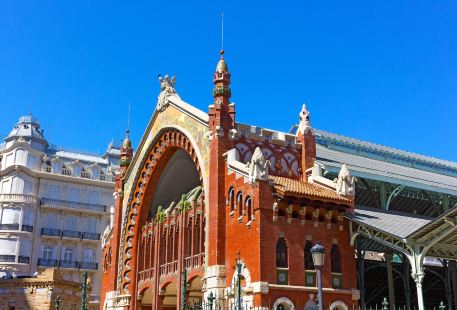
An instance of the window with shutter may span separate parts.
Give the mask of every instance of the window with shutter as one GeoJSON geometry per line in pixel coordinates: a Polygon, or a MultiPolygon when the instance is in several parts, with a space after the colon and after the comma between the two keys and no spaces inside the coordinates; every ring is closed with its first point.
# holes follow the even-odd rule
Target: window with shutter
{"type": "Polygon", "coordinates": [[[14,154],[12,153],[7,155],[6,154],[5,168],[6,168],[10,166],[14,165],[14,154]]]}
{"type": "Polygon", "coordinates": [[[49,260],[54,259],[54,247],[50,246],[45,246],[43,249],[42,258],[46,260],[49,260]]]}
{"type": "Polygon", "coordinates": [[[88,199],[88,203],[91,204],[99,204],[99,192],[97,191],[89,191],[88,199]]]}
{"type": "Polygon", "coordinates": [[[97,219],[95,218],[89,217],[91,218],[86,218],[86,223],[85,232],[93,233],[97,233],[96,232],[97,219]]]}
{"type": "Polygon", "coordinates": [[[31,240],[23,239],[21,241],[20,239],[20,244],[19,255],[24,256],[30,256],[32,252],[32,242],[31,240]]]}
{"type": "Polygon", "coordinates": [[[7,238],[0,238],[0,255],[16,255],[16,251],[17,239],[7,238]]]}
{"type": "Polygon", "coordinates": [[[80,198],[80,190],[76,188],[70,188],[69,191],[68,200],[70,201],[69,206],[73,208],[76,208],[80,198]]]}
{"type": "Polygon", "coordinates": [[[4,224],[19,224],[20,214],[20,209],[18,208],[4,208],[2,214],[2,218],[1,223],[4,224]]]}
{"type": "Polygon", "coordinates": [[[32,194],[33,190],[33,183],[29,181],[24,181],[24,193],[25,195],[29,195],[32,194]]]}
{"type": "Polygon", "coordinates": [[[77,230],[77,217],[73,216],[66,216],[65,219],[65,228],[66,230],[75,231],[77,230]]]}
{"type": "Polygon", "coordinates": [[[31,210],[28,208],[23,208],[23,225],[33,225],[33,215],[32,210],[31,210]]]}
{"type": "Polygon", "coordinates": [[[7,194],[11,192],[11,180],[6,180],[2,182],[2,186],[1,191],[2,194],[7,194]]]}
{"type": "Polygon", "coordinates": [[[61,163],[58,161],[53,161],[52,164],[52,169],[53,173],[60,173],[61,171],[61,163]]]}
{"type": "Polygon", "coordinates": [[[85,248],[83,254],[83,262],[95,262],[95,254],[94,250],[93,250],[89,248],[85,248]]]}
{"type": "Polygon", "coordinates": [[[19,165],[26,166],[27,160],[27,152],[25,150],[21,149],[17,149],[16,152],[16,162],[15,160],[16,165],[19,165]]]}
{"type": "Polygon", "coordinates": [[[45,227],[48,228],[57,229],[58,227],[57,214],[52,213],[48,213],[47,215],[46,213],[45,227]]]}
{"type": "Polygon", "coordinates": [[[73,255],[74,249],[72,248],[65,248],[64,252],[64,256],[63,259],[65,262],[69,262],[73,261],[73,255]]]}
{"type": "Polygon", "coordinates": [[[12,179],[12,182],[11,193],[22,194],[24,191],[24,181],[20,178],[16,176],[15,175],[12,179]]]}
{"type": "Polygon", "coordinates": [[[28,154],[27,161],[27,166],[29,169],[33,169],[35,168],[36,158],[36,157],[30,154],[28,154]]]}
{"type": "Polygon", "coordinates": [[[58,200],[60,197],[60,186],[54,185],[49,185],[48,190],[48,198],[54,200],[58,200]]]}

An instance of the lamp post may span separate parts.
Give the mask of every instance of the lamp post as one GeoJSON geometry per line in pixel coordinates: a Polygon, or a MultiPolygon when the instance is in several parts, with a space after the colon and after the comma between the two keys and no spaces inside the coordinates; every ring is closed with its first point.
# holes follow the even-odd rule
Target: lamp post
{"type": "Polygon", "coordinates": [[[324,265],[325,252],[325,248],[318,242],[316,242],[316,243],[310,250],[310,251],[312,255],[314,265],[317,270],[318,282],[318,296],[319,310],[323,310],[322,291],[322,283],[321,270],[324,265]]]}

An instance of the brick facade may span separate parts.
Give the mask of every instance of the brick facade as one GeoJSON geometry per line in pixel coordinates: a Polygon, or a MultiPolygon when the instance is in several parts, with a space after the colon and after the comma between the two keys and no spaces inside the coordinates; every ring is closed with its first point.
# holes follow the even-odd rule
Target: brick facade
{"type": "MultiPolygon", "coordinates": [[[[309,245],[319,241],[327,249],[323,273],[324,309],[337,300],[350,308],[357,306],[357,299],[354,250],[349,243],[349,224],[343,217],[344,212],[353,212],[353,198],[337,195],[334,189],[313,183],[310,178],[316,155],[316,146],[312,128],[277,143],[271,139],[253,138],[241,131],[244,127],[235,123],[235,105],[230,103],[230,74],[222,55],[214,76],[214,104],[210,106],[205,125],[201,131],[195,119],[205,117],[186,111],[187,124],[177,123],[181,118],[166,117],[167,113],[173,116],[175,104],[183,110],[190,108],[173,97],[165,109],[161,106],[155,113],[129,169],[123,168],[116,183],[116,199],[113,228],[106,236],[103,250],[102,309],[177,309],[182,301],[183,269],[187,269],[186,300],[194,302],[214,295],[217,300],[234,301],[236,262],[242,262],[242,283],[243,301],[258,309],[271,309],[281,304],[287,309],[304,307],[311,297],[316,298],[315,268],[305,269],[305,258],[309,245]],[[156,187],[167,164],[178,149],[183,150],[192,161],[199,175],[203,193],[199,198],[166,210],[154,209],[155,218],[148,218],[156,187]],[[256,150],[263,158],[263,166],[247,165],[256,150]],[[152,134],[159,115],[171,123],[160,123],[160,131],[152,134]],[[270,164],[269,175],[263,169],[268,166],[267,158],[270,164]]],[[[124,152],[125,162],[130,162],[131,152],[124,152]]]]}

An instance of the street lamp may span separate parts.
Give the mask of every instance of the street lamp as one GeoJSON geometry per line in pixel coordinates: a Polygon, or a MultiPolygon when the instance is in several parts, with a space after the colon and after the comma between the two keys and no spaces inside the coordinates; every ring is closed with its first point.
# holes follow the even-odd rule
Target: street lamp
{"type": "Polygon", "coordinates": [[[322,283],[321,270],[324,265],[325,252],[325,248],[319,243],[321,242],[316,242],[316,243],[310,250],[310,251],[312,255],[314,265],[317,270],[318,282],[318,296],[319,310],[323,310],[322,291],[322,283]]]}

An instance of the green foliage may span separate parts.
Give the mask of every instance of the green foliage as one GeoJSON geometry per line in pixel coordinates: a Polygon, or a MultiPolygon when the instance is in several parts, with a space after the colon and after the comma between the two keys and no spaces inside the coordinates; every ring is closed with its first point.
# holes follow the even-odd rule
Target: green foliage
{"type": "Polygon", "coordinates": [[[166,219],[166,215],[164,211],[162,206],[159,206],[156,214],[154,222],[157,223],[161,223],[166,219]]]}

